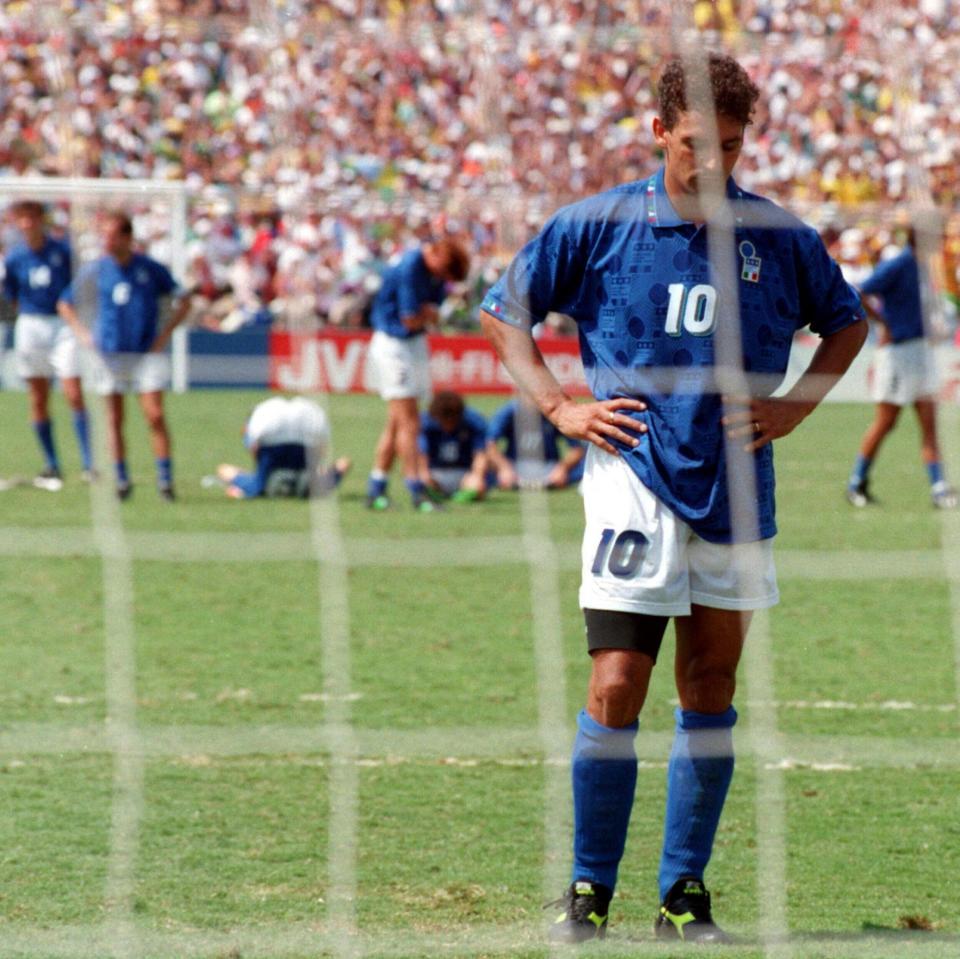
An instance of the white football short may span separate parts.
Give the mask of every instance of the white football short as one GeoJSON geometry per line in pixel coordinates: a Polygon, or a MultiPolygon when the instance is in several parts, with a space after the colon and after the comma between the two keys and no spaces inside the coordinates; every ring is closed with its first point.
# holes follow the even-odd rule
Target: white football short
{"type": "Polygon", "coordinates": [[[22,379],[37,378],[74,378],[80,376],[80,351],[78,341],[69,326],[58,316],[34,314],[20,314],[16,321],[14,331],[14,345],[17,373],[22,379]]]}
{"type": "Polygon", "coordinates": [[[375,331],[370,343],[369,359],[373,366],[373,379],[383,400],[414,398],[423,398],[430,394],[430,378],[428,348],[425,335],[405,339],[388,335],[381,331],[375,331]]]}
{"type": "Polygon", "coordinates": [[[430,468],[430,476],[437,484],[442,491],[447,494],[452,494],[458,490],[463,480],[468,475],[468,470],[457,467],[430,468]]]}
{"type": "Polygon", "coordinates": [[[883,345],[875,349],[871,383],[871,397],[874,402],[904,406],[909,405],[919,399],[936,397],[939,387],[934,354],[924,339],[918,338],[899,343],[883,345]]]}
{"type": "Polygon", "coordinates": [[[768,608],[779,602],[771,539],[739,544],[718,544],[704,540],[640,482],[623,458],[589,446],[582,488],[586,520],[582,551],[582,578],[579,598],[581,607],[662,616],[689,616],[692,604],[727,610],[751,610],[768,608]]]}
{"type": "Polygon", "coordinates": [[[98,354],[93,358],[95,388],[97,393],[104,396],[113,394],[132,393],[140,394],[163,391],[168,388],[170,381],[170,359],[165,353],[118,353],[116,354],[98,354]]]}

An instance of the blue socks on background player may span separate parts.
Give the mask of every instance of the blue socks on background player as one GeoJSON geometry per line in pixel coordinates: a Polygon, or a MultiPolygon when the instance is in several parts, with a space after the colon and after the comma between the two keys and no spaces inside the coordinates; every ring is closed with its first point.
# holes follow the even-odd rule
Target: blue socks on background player
{"type": "Polygon", "coordinates": [[[867,480],[869,472],[873,462],[872,458],[867,458],[862,455],[858,455],[855,461],[854,466],[848,481],[848,488],[854,489],[859,487],[867,480]]]}
{"type": "Polygon", "coordinates": [[[586,880],[602,884],[611,890],[615,888],[619,863],[623,854],[637,779],[637,764],[634,743],[639,724],[635,722],[625,728],[611,728],[598,723],[583,709],[577,717],[578,731],[574,742],[572,758],[572,776],[574,807],[574,840],[573,881],[586,880]]]}
{"type": "Polygon", "coordinates": [[[34,421],[33,426],[44,457],[47,469],[59,471],[59,464],[53,438],[53,425],[51,420],[47,419],[46,420],[34,421]]]}
{"type": "Polygon", "coordinates": [[[81,459],[82,468],[88,471],[92,469],[92,460],[89,435],[89,422],[88,415],[85,409],[73,412],[73,425],[79,448],[81,459]]]}
{"type": "Polygon", "coordinates": [[[157,480],[157,484],[160,489],[169,489],[172,485],[172,460],[168,457],[155,459],[157,480]]]}
{"type": "Polygon", "coordinates": [[[388,478],[379,471],[373,470],[369,476],[367,486],[367,496],[370,501],[386,494],[388,483],[388,478]]]}
{"type": "Polygon", "coordinates": [[[734,769],[732,729],[737,719],[736,710],[731,705],[724,713],[704,714],[677,708],[675,737],[667,772],[667,798],[664,828],[664,844],[659,873],[659,889],[662,902],[677,879],[685,877],[702,878],[710,856],[716,831],[734,769]]]}

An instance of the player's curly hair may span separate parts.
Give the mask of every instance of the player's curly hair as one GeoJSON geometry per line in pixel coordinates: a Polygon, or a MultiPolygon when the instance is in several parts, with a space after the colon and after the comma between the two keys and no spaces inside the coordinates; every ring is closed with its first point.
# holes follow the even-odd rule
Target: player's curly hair
{"type": "Polygon", "coordinates": [[[666,129],[672,131],[681,114],[688,111],[690,102],[714,103],[717,114],[736,120],[746,126],[751,122],[754,107],[760,91],[739,63],[728,55],[710,52],[707,62],[709,82],[709,91],[706,87],[705,78],[700,72],[687,74],[684,61],[680,58],[671,59],[663,69],[658,87],[659,116],[666,129]]]}

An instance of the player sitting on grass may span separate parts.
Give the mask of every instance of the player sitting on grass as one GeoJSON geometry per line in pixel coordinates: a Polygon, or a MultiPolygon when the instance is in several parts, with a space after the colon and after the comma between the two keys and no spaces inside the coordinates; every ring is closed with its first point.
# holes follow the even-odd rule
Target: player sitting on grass
{"type": "Polygon", "coordinates": [[[535,407],[521,398],[505,404],[491,417],[487,437],[487,455],[490,468],[500,489],[560,489],[580,482],[583,475],[586,447],[581,443],[569,440],[535,407]]]}
{"type": "Polygon", "coordinates": [[[251,413],[244,432],[244,442],[253,457],[256,468],[254,472],[244,472],[234,464],[221,464],[217,469],[217,478],[224,484],[227,495],[238,500],[259,497],[307,497],[328,492],[337,486],[351,467],[349,457],[341,457],[331,466],[325,465],[330,443],[330,431],[326,414],[316,403],[301,397],[273,397],[258,404],[251,413]]]}
{"type": "Polygon", "coordinates": [[[465,406],[463,398],[454,391],[440,391],[434,395],[425,414],[421,418],[418,446],[420,461],[420,476],[429,496],[451,497],[458,502],[467,502],[483,498],[486,491],[487,456],[485,451],[487,428],[486,420],[477,412],[465,406]]]}

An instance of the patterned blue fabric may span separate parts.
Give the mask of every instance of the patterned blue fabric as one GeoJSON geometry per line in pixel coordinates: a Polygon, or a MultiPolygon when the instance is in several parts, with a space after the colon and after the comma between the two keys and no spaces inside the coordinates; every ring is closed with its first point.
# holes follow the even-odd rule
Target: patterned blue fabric
{"type": "Polygon", "coordinates": [[[486,442],[487,426],[485,419],[476,411],[466,408],[461,422],[455,430],[448,432],[428,413],[422,414],[418,443],[419,451],[427,455],[428,465],[432,468],[447,468],[470,469],[475,454],[483,450],[486,442]]]}
{"type": "Polygon", "coordinates": [[[403,325],[403,319],[415,315],[424,303],[441,304],[445,294],[445,282],[433,276],[427,268],[420,249],[409,250],[394,266],[387,269],[383,275],[382,284],[375,297],[371,307],[370,321],[373,328],[402,339],[422,335],[422,331],[411,332],[403,325]]]}
{"type": "Polygon", "coordinates": [[[900,254],[879,264],[875,270],[859,287],[862,294],[882,297],[882,317],[895,344],[924,336],[920,267],[912,249],[908,246],[900,254]]]}
{"type": "Polygon", "coordinates": [[[627,462],[643,483],[705,539],[716,542],[739,540],[766,538],[775,534],[773,453],[769,444],[753,455],[758,495],[757,524],[732,522],[721,402],[714,374],[718,354],[740,335],[739,351],[725,365],[767,376],[755,391],[771,393],[785,373],[794,333],[805,326],[825,337],[861,319],[859,295],[845,282],[815,231],[769,201],[741,190],[731,178],[726,189],[736,216],[733,269],[722,276],[711,264],[709,228],[679,219],[668,200],[661,170],[647,180],[623,185],[560,210],[518,255],[484,299],[481,309],[509,324],[529,328],[552,311],[568,315],[576,322],[587,383],[597,400],[623,396],[644,398],[649,410],[633,415],[650,429],[637,448],[621,448],[627,462]],[[738,304],[739,324],[731,329],[731,306],[738,304]]]}
{"type": "Polygon", "coordinates": [[[17,301],[20,314],[56,315],[56,305],[61,293],[70,284],[72,264],[71,252],[67,243],[48,236],[39,250],[35,251],[25,244],[16,246],[5,259],[4,294],[8,299],[17,301]]]}
{"type": "Polygon", "coordinates": [[[159,315],[159,304],[162,297],[175,291],[178,285],[164,265],[142,254],[134,254],[125,267],[109,255],[101,257],[82,269],[74,281],[63,293],[62,299],[75,306],[93,291],[95,315],[93,335],[96,348],[103,353],[146,353],[156,338],[159,315]]]}

